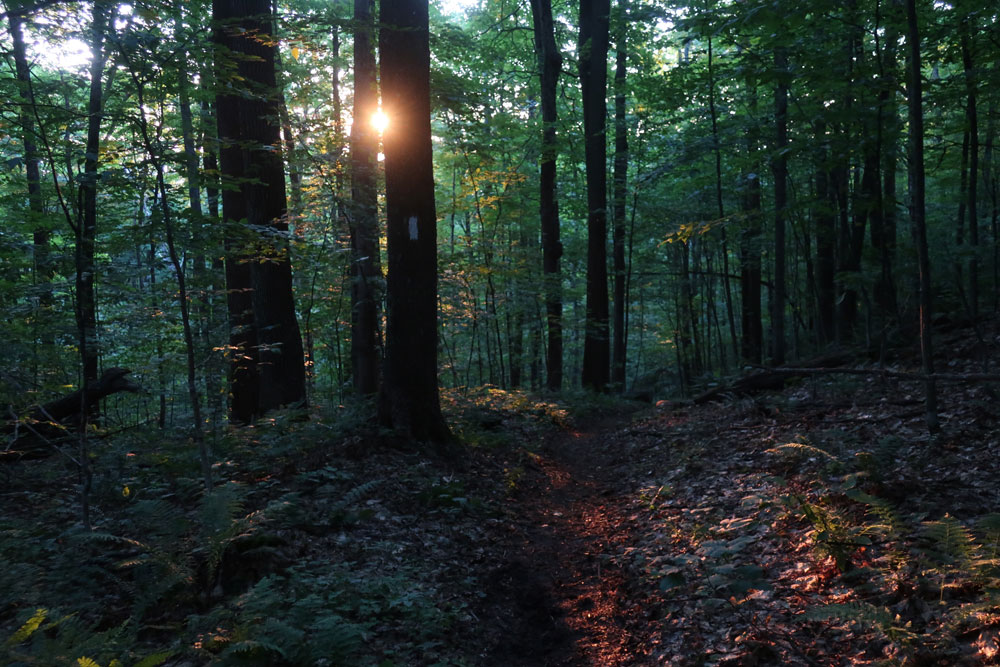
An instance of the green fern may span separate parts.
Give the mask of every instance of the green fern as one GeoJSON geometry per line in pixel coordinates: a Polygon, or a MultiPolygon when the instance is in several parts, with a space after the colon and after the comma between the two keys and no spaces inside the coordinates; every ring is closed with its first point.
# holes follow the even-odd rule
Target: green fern
{"type": "Polygon", "coordinates": [[[190,528],[190,522],[182,507],[163,499],[155,498],[153,499],[140,499],[130,504],[128,512],[129,519],[135,526],[143,526],[146,533],[153,539],[168,542],[180,539],[190,528]]]}
{"type": "Polygon", "coordinates": [[[863,471],[872,479],[876,481],[881,481],[887,472],[892,469],[899,459],[899,453],[905,443],[901,438],[890,436],[878,440],[870,450],[857,452],[856,456],[863,471]]]}
{"type": "Polygon", "coordinates": [[[826,459],[830,462],[839,464],[841,461],[837,457],[823,449],[809,444],[791,442],[766,450],[767,453],[791,455],[799,457],[806,457],[813,456],[826,459]]]}
{"type": "Polygon", "coordinates": [[[335,512],[342,512],[351,506],[357,503],[374,490],[381,484],[381,480],[370,480],[355,487],[343,495],[337,502],[332,505],[331,510],[335,512]]]}
{"type": "Polygon", "coordinates": [[[991,513],[981,517],[977,520],[977,525],[983,536],[983,540],[982,544],[987,551],[987,557],[993,559],[1000,557],[1000,513],[991,513]]]}
{"type": "Polygon", "coordinates": [[[10,637],[5,641],[5,645],[10,646],[22,643],[28,639],[41,625],[47,617],[49,613],[47,609],[43,608],[38,608],[32,616],[10,637]]]}
{"type": "Polygon", "coordinates": [[[915,639],[916,635],[910,628],[910,622],[901,625],[899,616],[892,613],[888,608],[861,601],[854,601],[845,603],[832,604],[808,609],[804,615],[805,619],[820,621],[837,620],[859,624],[878,631],[890,640],[904,643],[915,639]]]}
{"type": "Polygon", "coordinates": [[[970,570],[973,562],[978,556],[979,546],[972,531],[952,516],[946,514],[941,520],[923,522],[922,538],[929,544],[920,552],[941,568],[947,570],[970,570]]]}

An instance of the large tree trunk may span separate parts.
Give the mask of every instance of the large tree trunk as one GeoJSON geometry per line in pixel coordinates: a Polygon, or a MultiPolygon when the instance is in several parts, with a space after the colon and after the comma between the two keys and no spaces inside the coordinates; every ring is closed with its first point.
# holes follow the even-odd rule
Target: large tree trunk
{"type": "Polygon", "coordinates": [[[285,184],[280,146],[279,110],[275,72],[275,46],[272,40],[260,38],[272,32],[270,4],[267,0],[213,0],[214,41],[229,51],[228,60],[220,48],[217,78],[220,90],[226,90],[235,73],[248,89],[245,95],[218,94],[216,111],[221,148],[220,159],[222,173],[239,190],[227,189],[223,191],[223,215],[226,226],[227,247],[226,268],[231,330],[234,334],[235,361],[231,381],[231,418],[246,423],[271,409],[305,402],[305,375],[302,343],[295,312],[287,233],[285,184]]]}
{"type": "Polygon", "coordinates": [[[382,4],[380,39],[382,97],[389,124],[384,135],[387,220],[387,324],[386,357],[380,405],[380,421],[404,437],[418,441],[447,442],[452,438],[440,410],[437,370],[437,299],[436,222],[430,118],[430,62],[427,0],[397,0],[382,4]]]}
{"type": "Polygon", "coordinates": [[[352,274],[352,374],[355,389],[363,396],[373,395],[378,391],[379,357],[378,306],[381,275],[378,244],[376,172],[377,136],[371,119],[377,108],[376,64],[372,37],[373,15],[373,0],[354,0],[354,104],[351,143],[352,204],[350,226],[353,255],[352,274]]]}
{"type": "Polygon", "coordinates": [[[546,360],[548,389],[554,391],[561,390],[563,370],[562,301],[560,261],[563,251],[561,243],[556,178],[556,164],[558,151],[556,134],[557,112],[557,82],[563,58],[555,43],[551,0],[531,0],[535,46],[539,64],[543,129],[540,166],[540,211],[546,318],[548,337],[546,360]]]}
{"type": "Polygon", "coordinates": [[[628,130],[626,119],[627,34],[628,24],[628,0],[619,0],[620,15],[616,48],[616,66],[614,82],[615,94],[615,143],[613,189],[613,265],[614,287],[612,358],[611,381],[616,391],[624,391],[627,343],[626,320],[626,282],[625,231],[627,175],[629,155],[628,130]]]}
{"type": "Polygon", "coordinates": [[[606,391],[609,383],[610,354],[606,240],[607,236],[606,110],[607,64],[610,0],[581,0],[579,26],[579,67],[583,104],[588,214],[588,226],[585,333],[582,374],[582,384],[591,390],[606,391]]]}
{"type": "MultiPolygon", "coordinates": [[[[928,376],[934,372],[931,330],[931,288],[930,263],[926,231],[925,204],[925,182],[920,41],[915,0],[907,0],[907,38],[909,54],[908,108],[909,122],[910,210],[914,240],[918,254],[919,294],[919,330],[923,371],[928,376]]],[[[937,408],[936,386],[934,380],[928,377],[926,381],[926,420],[929,432],[939,431],[937,408]]]]}

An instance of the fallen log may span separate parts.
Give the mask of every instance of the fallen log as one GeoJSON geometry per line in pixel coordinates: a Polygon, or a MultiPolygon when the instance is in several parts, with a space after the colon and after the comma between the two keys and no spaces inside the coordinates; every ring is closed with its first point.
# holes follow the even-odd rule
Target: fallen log
{"type": "Polygon", "coordinates": [[[67,395],[29,409],[27,414],[19,417],[15,415],[4,425],[3,430],[9,437],[4,449],[0,453],[0,462],[48,456],[58,442],[66,438],[71,432],[71,426],[78,423],[82,411],[91,411],[100,401],[108,396],[121,392],[140,393],[144,389],[129,379],[130,369],[114,367],[106,370],[98,380],[88,386],[85,393],[81,388],[67,395]]]}
{"type": "Polygon", "coordinates": [[[791,377],[830,375],[836,374],[887,378],[909,381],[926,381],[962,383],[1000,382],[1000,374],[982,373],[940,373],[926,374],[917,372],[897,371],[881,368],[842,368],[803,364],[795,367],[759,367],[759,372],[748,375],[728,385],[714,388],[694,398],[693,403],[700,404],[722,398],[727,395],[747,395],[765,391],[779,390],[783,388],[785,380],[791,377]]]}
{"type": "Polygon", "coordinates": [[[721,385],[708,390],[692,399],[695,404],[702,404],[710,401],[723,399],[726,395],[750,395],[766,391],[775,391],[783,389],[786,379],[791,376],[802,375],[802,370],[830,371],[850,361],[852,357],[846,352],[835,352],[800,362],[800,366],[794,369],[786,367],[768,368],[760,367],[759,371],[742,377],[727,385],[721,385]]]}

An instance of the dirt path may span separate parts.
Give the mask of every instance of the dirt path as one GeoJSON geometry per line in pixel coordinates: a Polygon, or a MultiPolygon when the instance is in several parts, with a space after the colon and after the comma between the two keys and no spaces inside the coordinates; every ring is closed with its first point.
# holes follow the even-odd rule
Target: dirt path
{"type": "Polygon", "coordinates": [[[612,555],[621,552],[627,533],[628,505],[608,466],[607,435],[623,423],[620,417],[566,433],[545,444],[540,453],[529,460],[510,509],[513,515],[503,563],[491,574],[486,591],[492,612],[499,624],[494,646],[482,655],[482,665],[557,666],[580,665],[608,666],[642,664],[632,639],[638,628],[640,605],[630,599],[628,577],[612,560],[612,555]]]}

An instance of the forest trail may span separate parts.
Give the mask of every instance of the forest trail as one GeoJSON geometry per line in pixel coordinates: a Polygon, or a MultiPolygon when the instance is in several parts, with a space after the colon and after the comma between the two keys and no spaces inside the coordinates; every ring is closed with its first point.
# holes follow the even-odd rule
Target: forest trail
{"type": "MultiPolygon", "coordinates": [[[[552,436],[533,453],[521,447],[522,473],[508,498],[481,581],[485,605],[478,619],[483,641],[477,664],[492,667],[612,667],[658,665],[693,666],[896,664],[989,665],[1000,660],[1000,608],[989,586],[1000,586],[1000,512],[1000,448],[994,390],[977,382],[950,387],[941,412],[946,428],[940,435],[927,434],[918,382],[869,376],[862,379],[818,377],[791,383],[783,391],[701,405],[678,403],[579,425],[552,436]]],[[[956,338],[948,348],[961,350],[963,340],[956,338]]]]}
{"type": "Polygon", "coordinates": [[[515,518],[510,522],[505,564],[497,568],[489,578],[487,592],[503,631],[484,655],[483,665],[563,666],[576,665],[612,666],[636,664],[637,657],[632,640],[636,622],[628,612],[639,608],[627,591],[634,588],[613,558],[625,548],[629,505],[608,464],[615,451],[609,444],[611,437],[629,418],[620,416],[589,423],[553,437],[527,460],[520,486],[512,501],[515,518]]]}

